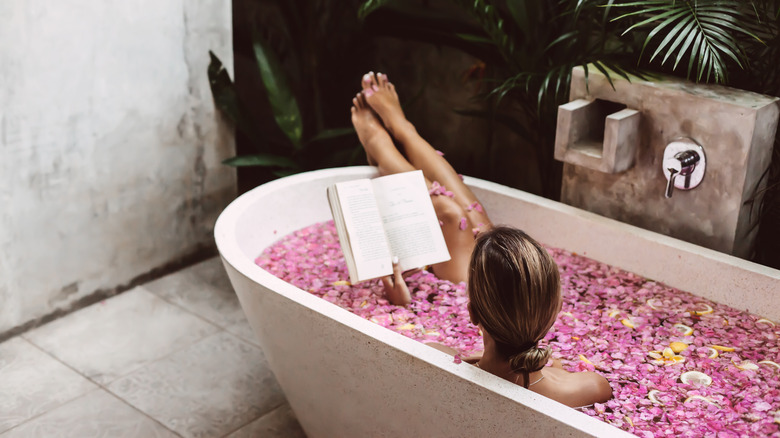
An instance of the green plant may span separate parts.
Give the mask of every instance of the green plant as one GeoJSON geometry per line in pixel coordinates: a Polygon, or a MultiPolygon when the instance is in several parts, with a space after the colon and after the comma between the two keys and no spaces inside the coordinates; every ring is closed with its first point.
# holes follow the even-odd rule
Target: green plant
{"type": "Polygon", "coordinates": [[[221,113],[234,123],[242,139],[252,146],[254,152],[229,158],[223,163],[233,166],[254,166],[261,175],[259,182],[315,168],[355,164],[363,157],[352,128],[348,126],[348,110],[343,110],[341,118],[332,117],[333,111],[325,104],[336,92],[342,92],[341,97],[350,96],[353,92],[355,79],[347,73],[351,70],[358,73],[359,67],[347,54],[360,54],[364,45],[356,19],[357,1],[339,0],[289,0],[281,2],[269,0],[243,1],[247,13],[242,24],[251,45],[248,55],[236,49],[235,55],[251,57],[254,68],[251,76],[262,84],[259,99],[239,87],[232,81],[220,60],[212,52],[208,72],[213,98],[221,113]]]}
{"type": "MultiPolygon", "coordinates": [[[[662,73],[686,77],[694,81],[720,83],[765,94],[780,95],[780,0],[491,0],[451,0],[432,8],[421,7],[419,2],[403,0],[365,0],[359,14],[375,33],[451,46],[481,59],[486,65],[484,98],[488,109],[458,110],[464,115],[488,118],[518,132],[519,144],[532,150],[542,179],[542,194],[551,198],[559,197],[560,166],[553,158],[557,106],[567,100],[572,66],[594,67],[610,77],[662,73]],[[390,21],[392,26],[381,24],[390,21]]],[[[780,266],[780,153],[777,140],[772,164],[766,171],[768,182],[760,209],[762,233],[774,236],[759,242],[758,252],[774,253],[774,266],[780,266]]]]}
{"type": "Polygon", "coordinates": [[[560,164],[555,161],[552,154],[557,106],[567,99],[572,67],[579,65],[591,66],[604,72],[611,71],[623,76],[629,73],[641,74],[634,64],[637,43],[622,36],[623,27],[609,19],[613,1],[608,0],[550,1],[520,0],[513,1],[465,0],[451,0],[465,13],[457,14],[441,8],[433,10],[422,8],[415,2],[400,0],[368,0],[362,4],[360,13],[367,26],[376,33],[449,45],[481,58],[487,66],[484,81],[488,87],[484,94],[487,109],[473,108],[457,110],[462,115],[486,118],[501,124],[516,132],[528,154],[539,170],[543,195],[553,198],[558,196],[560,180],[560,164]],[[382,26],[387,21],[394,22],[393,26],[382,26]]]}

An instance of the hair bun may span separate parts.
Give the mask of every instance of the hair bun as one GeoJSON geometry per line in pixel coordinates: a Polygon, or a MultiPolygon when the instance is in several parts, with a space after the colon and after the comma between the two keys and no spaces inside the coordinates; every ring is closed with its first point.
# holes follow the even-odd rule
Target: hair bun
{"type": "Polygon", "coordinates": [[[510,356],[509,361],[511,367],[514,372],[533,372],[542,369],[547,363],[551,355],[551,350],[548,348],[541,348],[536,345],[534,345],[529,348],[510,356]]]}

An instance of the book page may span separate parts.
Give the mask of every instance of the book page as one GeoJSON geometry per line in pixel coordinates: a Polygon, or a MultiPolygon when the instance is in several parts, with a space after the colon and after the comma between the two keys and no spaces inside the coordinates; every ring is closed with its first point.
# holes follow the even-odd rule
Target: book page
{"type": "Polygon", "coordinates": [[[385,232],[393,255],[398,256],[401,270],[403,271],[449,260],[450,256],[421,170],[417,170],[373,179],[374,191],[385,232]]]}
{"type": "Polygon", "coordinates": [[[350,272],[350,281],[354,283],[364,280],[392,274],[392,258],[389,245],[382,226],[382,219],[374,197],[371,181],[367,179],[337,183],[336,187],[341,211],[348,237],[347,242],[340,243],[350,245],[356,272],[350,272]]]}

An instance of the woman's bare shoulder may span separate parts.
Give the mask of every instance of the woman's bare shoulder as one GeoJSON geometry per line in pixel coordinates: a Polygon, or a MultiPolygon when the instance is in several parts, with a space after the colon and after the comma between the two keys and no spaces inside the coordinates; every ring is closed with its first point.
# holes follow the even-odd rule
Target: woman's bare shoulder
{"type": "Polygon", "coordinates": [[[592,404],[598,402],[604,402],[608,400],[612,397],[612,390],[606,378],[595,372],[576,372],[572,373],[555,367],[548,367],[543,370],[545,376],[546,384],[540,393],[562,403],[572,407],[578,407],[592,404]]]}

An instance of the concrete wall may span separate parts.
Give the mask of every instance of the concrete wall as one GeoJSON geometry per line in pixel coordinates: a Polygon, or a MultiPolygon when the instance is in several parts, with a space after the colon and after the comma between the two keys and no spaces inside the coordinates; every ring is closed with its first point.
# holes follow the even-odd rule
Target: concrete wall
{"type": "Polygon", "coordinates": [[[72,307],[80,300],[111,293],[156,268],[173,263],[213,245],[212,228],[218,213],[235,195],[235,172],[219,163],[234,152],[233,132],[215,112],[207,78],[208,50],[214,51],[227,66],[232,66],[231,2],[215,0],[101,0],[6,0],[0,3],[0,336],[72,307]]]}
{"type": "MultiPolygon", "coordinates": [[[[621,173],[605,173],[588,167],[586,162],[574,159],[577,155],[568,155],[564,170],[561,202],[643,228],[743,258],[752,256],[757,231],[758,211],[748,200],[762,191],[766,181],[762,176],[769,165],[780,112],[780,98],[714,85],[696,85],[681,79],[659,77],[652,81],[613,79],[614,88],[600,72],[591,72],[586,86],[583,68],[577,67],[573,72],[570,99],[599,99],[624,105],[639,112],[638,137],[633,167],[621,173]],[[700,185],[688,191],[676,189],[668,200],[664,195],[667,183],[663,170],[663,159],[666,146],[677,138],[691,138],[703,148],[706,161],[704,176],[700,185]]],[[[559,123],[558,134],[566,130],[559,123]]]]}

